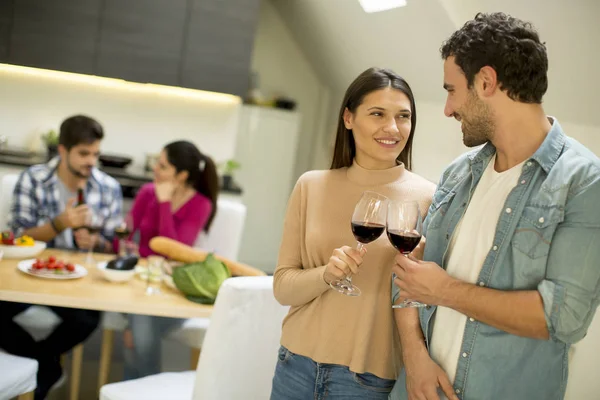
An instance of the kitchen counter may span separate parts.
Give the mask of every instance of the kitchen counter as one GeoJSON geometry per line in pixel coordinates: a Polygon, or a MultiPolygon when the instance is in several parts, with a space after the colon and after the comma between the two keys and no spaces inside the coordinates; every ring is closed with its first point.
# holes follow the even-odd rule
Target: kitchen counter
{"type": "MultiPolygon", "coordinates": [[[[99,169],[118,181],[122,188],[124,197],[133,198],[141,186],[152,181],[153,179],[152,173],[149,173],[138,167],[132,166],[125,168],[103,167],[99,165],[99,169]]],[[[0,165],[26,168],[38,164],[46,163],[47,159],[45,154],[32,153],[32,155],[28,157],[0,154],[0,165]]],[[[241,193],[223,188],[221,188],[221,194],[240,195],[241,193]]]]}

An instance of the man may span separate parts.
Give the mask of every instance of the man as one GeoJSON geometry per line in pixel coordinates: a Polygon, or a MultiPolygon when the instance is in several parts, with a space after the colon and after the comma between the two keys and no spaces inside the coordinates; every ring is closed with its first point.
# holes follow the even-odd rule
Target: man
{"type": "MultiPolygon", "coordinates": [[[[75,116],[67,119],[61,124],[58,150],[60,155],[46,164],[33,166],[22,173],[16,185],[10,219],[10,225],[15,235],[26,235],[48,243],[49,247],[86,250],[92,247],[99,251],[111,252],[114,230],[121,220],[122,196],[120,186],[115,180],[94,167],[98,159],[103,130],[99,123],[87,116],[75,116]],[[102,233],[96,237],[91,236],[87,230],[82,229],[88,221],[90,213],[97,215],[102,222],[102,233]],[[78,188],[84,188],[86,204],[76,204],[78,188]]],[[[44,340],[37,342],[13,320],[14,316],[26,310],[30,305],[0,301],[0,348],[17,355],[34,358],[39,361],[38,380],[35,399],[43,399],[52,386],[61,376],[60,355],[86,339],[98,325],[100,312],[58,307],[50,307],[62,320],[55,330],[44,340]]]]}
{"type": "Polygon", "coordinates": [[[596,210],[600,192],[600,160],[581,144],[566,136],[557,120],[546,116],[541,104],[547,88],[548,61],[545,47],[531,25],[502,13],[479,14],[451,36],[441,49],[444,66],[444,87],[448,93],[444,113],[460,121],[465,145],[477,148],[457,159],[443,174],[425,222],[427,240],[423,261],[399,256],[393,269],[396,276],[395,300],[412,299],[429,305],[419,310],[420,325],[415,308],[396,310],[406,367],[390,396],[394,399],[437,399],[441,398],[533,400],[563,399],[566,387],[569,347],[584,337],[600,300],[600,213],[596,210]]]}

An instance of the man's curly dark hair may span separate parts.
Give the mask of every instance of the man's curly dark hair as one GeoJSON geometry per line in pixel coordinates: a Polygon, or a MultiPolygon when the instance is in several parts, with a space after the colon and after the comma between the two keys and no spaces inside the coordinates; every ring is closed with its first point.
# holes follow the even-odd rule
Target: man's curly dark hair
{"type": "Polygon", "coordinates": [[[505,90],[508,96],[513,100],[528,103],[541,103],[548,86],[547,72],[548,68],[548,61],[545,44],[540,41],[539,36],[532,24],[510,16],[504,13],[478,13],[473,20],[469,21],[459,30],[454,33],[442,46],[440,50],[443,59],[454,56],[455,62],[462,70],[466,76],[469,88],[473,86],[474,78],[482,67],[487,66],[494,68],[501,90],[505,90]]]}

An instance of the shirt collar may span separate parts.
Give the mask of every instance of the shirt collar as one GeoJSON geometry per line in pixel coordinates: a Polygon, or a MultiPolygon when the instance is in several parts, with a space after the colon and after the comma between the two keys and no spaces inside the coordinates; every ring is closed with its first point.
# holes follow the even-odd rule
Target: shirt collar
{"type": "MultiPolygon", "coordinates": [[[[536,161],[547,174],[550,171],[560,156],[566,142],[566,137],[562,128],[556,118],[548,116],[548,120],[552,124],[551,128],[543,142],[530,159],[536,161]]],[[[495,147],[490,141],[481,147],[479,151],[474,151],[468,156],[472,164],[489,161],[496,151],[495,147]]]]}

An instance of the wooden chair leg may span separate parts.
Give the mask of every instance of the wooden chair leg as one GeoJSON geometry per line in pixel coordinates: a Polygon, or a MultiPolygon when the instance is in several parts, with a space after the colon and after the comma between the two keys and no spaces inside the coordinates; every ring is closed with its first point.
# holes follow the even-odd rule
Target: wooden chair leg
{"type": "Polygon", "coordinates": [[[34,392],[32,391],[33,392],[24,393],[18,396],[17,399],[18,400],[34,400],[34,392]]]}
{"type": "Polygon", "coordinates": [[[99,372],[98,385],[98,392],[100,392],[101,387],[107,383],[110,370],[112,355],[114,335],[114,330],[110,329],[104,329],[102,338],[101,349],[99,372]]]}
{"type": "Polygon", "coordinates": [[[196,370],[198,363],[200,355],[201,349],[197,348],[192,348],[191,351],[191,359],[190,368],[192,370],[196,370]]]}
{"type": "Polygon", "coordinates": [[[73,348],[72,353],[72,357],[70,383],[70,400],[78,400],[80,385],[82,363],[83,353],[83,344],[79,344],[73,348]]]}

